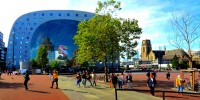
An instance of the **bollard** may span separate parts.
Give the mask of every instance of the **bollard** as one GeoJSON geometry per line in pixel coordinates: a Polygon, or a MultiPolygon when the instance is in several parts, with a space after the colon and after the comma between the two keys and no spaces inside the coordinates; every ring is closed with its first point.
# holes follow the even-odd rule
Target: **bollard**
{"type": "Polygon", "coordinates": [[[115,96],[116,100],[118,100],[117,95],[117,89],[115,87],[115,96]]]}
{"type": "Polygon", "coordinates": [[[163,100],[165,100],[165,94],[163,90],[162,94],[163,92],[163,100]]]}

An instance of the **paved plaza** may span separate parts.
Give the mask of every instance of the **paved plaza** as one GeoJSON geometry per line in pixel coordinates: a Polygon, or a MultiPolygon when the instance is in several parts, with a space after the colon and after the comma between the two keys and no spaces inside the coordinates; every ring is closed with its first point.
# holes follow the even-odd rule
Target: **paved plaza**
{"type": "MultiPolygon", "coordinates": [[[[87,87],[83,89],[83,85],[81,83],[81,87],[76,87],[75,82],[76,84],[76,80],[74,75],[59,75],[59,89],[53,89],[49,88],[51,84],[50,78],[46,75],[30,75],[31,80],[30,80],[28,84],[29,86],[29,91],[25,91],[24,89],[23,82],[23,75],[19,76],[15,75],[8,76],[4,74],[2,74],[2,78],[0,81],[0,100],[25,100],[23,99],[30,100],[115,100],[115,93],[114,89],[109,88],[109,83],[104,83],[103,81],[99,81],[97,82],[97,86],[91,87],[89,87],[88,81],[87,83],[87,87]]],[[[162,100],[162,93],[155,93],[155,97],[151,96],[149,92],[145,92],[125,91],[118,91],[118,100],[162,100]]],[[[157,73],[157,77],[158,85],[155,90],[166,90],[177,91],[173,87],[174,81],[178,73],[171,73],[172,78],[168,81],[165,77],[165,73],[163,72],[161,73],[157,73]]],[[[146,85],[146,73],[137,73],[139,72],[131,74],[133,75],[133,88],[138,89],[149,89],[146,85]]],[[[200,96],[200,95],[189,95],[185,94],[181,96],[175,93],[166,93],[166,99],[169,100],[187,100],[189,99],[194,100],[198,100],[200,96]]],[[[185,78],[189,76],[189,74],[185,74],[185,78]]],[[[98,74],[99,76],[104,74],[98,74]]]]}
{"type": "Polygon", "coordinates": [[[30,75],[30,80],[28,84],[29,90],[30,91],[25,91],[23,83],[24,79],[23,80],[23,75],[18,76],[16,75],[7,76],[6,74],[2,74],[2,79],[0,79],[0,100],[69,100],[69,99],[61,90],[57,89],[52,89],[50,88],[51,82],[48,77],[47,75],[30,75]]]}

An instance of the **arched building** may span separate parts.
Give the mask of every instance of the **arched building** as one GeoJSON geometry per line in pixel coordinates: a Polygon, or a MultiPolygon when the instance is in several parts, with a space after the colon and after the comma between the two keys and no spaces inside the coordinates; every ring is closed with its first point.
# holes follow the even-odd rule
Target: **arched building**
{"type": "Polygon", "coordinates": [[[13,63],[16,68],[19,68],[20,64],[20,61],[25,62],[30,61],[31,58],[35,58],[37,51],[38,47],[39,47],[44,39],[44,38],[49,37],[51,41],[54,45],[55,46],[55,50],[57,49],[59,45],[63,45],[67,46],[68,50],[69,56],[73,56],[73,52],[77,47],[78,46],[74,45],[73,38],[76,32],[78,27],[78,23],[84,20],[87,20],[93,17],[94,15],[93,13],[81,11],[69,10],[46,10],[44,11],[38,11],[25,14],[19,17],[14,23],[11,29],[8,44],[6,63],[8,67],[13,67],[13,63]]]}

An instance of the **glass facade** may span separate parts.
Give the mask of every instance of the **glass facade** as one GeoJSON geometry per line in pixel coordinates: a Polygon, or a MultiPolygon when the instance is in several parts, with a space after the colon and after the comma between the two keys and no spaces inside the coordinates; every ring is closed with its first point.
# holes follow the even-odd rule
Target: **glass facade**
{"type": "MultiPolygon", "coordinates": [[[[38,11],[25,14],[19,17],[14,23],[10,33],[8,44],[7,54],[6,61],[7,66],[11,68],[14,63],[14,67],[19,68],[20,66],[20,61],[24,62],[29,61],[30,61],[31,58],[35,58],[39,46],[42,42],[44,38],[49,37],[51,41],[55,47],[54,49],[57,50],[59,45],[63,45],[67,46],[67,52],[69,53],[69,57],[72,57],[74,51],[77,47],[78,46],[74,45],[73,38],[77,30],[77,27],[78,23],[84,20],[88,20],[95,15],[92,13],[80,11],[70,10],[47,10],[45,11],[38,11]]],[[[51,53],[49,56],[50,60],[56,58],[54,57],[55,53],[51,53]]]]}

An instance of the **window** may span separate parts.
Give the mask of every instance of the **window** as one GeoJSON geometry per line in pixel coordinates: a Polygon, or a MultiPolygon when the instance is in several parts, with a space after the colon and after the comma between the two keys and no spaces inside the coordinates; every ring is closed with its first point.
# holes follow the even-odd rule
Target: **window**
{"type": "Polygon", "coordinates": [[[26,41],[26,44],[28,44],[28,41],[26,41]]]}
{"type": "Polygon", "coordinates": [[[58,16],[61,16],[61,14],[60,12],[58,16]]]}
{"type": "Polygon", "coordinates": [[[33,30],[32,26],[30,29],[31,30],[33,30]]]}
{"type": "Polygon", "coordinates": [[[86,13],[84,16],[85,17],[87,17],[86,13]]]}
{"type": "Polygon", "coordinates": [[[34,13],[34,16],[36,16],[36,13],[34,13]]]}
{"type": "Polygon", "coordinates": [[[44,21],[42,20],[44,19],[40,18],[40,22],[44,21]]]}
{"type": "Polygon", "coordinates": [[[44,13],[42,13],[42,16],[44,16],[44,13]]]}
{"type": "Polygon", "coordinates": [[[29,39],[29,37],[26,38],[29,39]]]}
{"type": "Polygon", "coordinates": [[[50,13],[50,16],[53,16],[53,13],[50,13]]]}
{"type": "Polygon", "coordinates": [[[78,14],[76,14],[76,17],[78,17],[78,14]]]}
{"type": "Polygon", "coordinates": [[[29,21],[29,18],[25,19],[28,21],[29,21]]]}
{"type": "Polygon", "coordinates": [[[67,16],[70,16],[69,12],[68,14],[67,12],[67,16]]]}
{"type": "Polygon", "coordinates": [[[27,50],[25,50],[25,53],[27,53],[27,50]]]}

